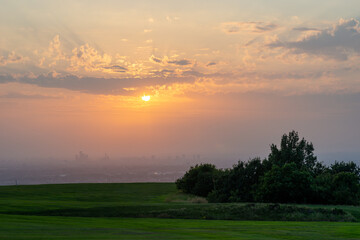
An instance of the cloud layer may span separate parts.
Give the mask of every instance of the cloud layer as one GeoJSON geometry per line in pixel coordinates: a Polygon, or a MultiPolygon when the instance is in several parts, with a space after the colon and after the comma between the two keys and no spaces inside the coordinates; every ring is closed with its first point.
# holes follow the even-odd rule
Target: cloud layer
{"type": "MultiPolygon", "coordinates": [[[[332,26],[326,28],[308,23],[297,23],[278,25],[271,22],[256,21],[248,22],[224,22],[221,29],[214,25],[214,38],[210,37],[205,41],[192,40],[186,50],[181,51],[169,45],[161,49],[162,44],[155,47],[158,39],[152,37],[154,46],[145,45],[143,40],[133,43],[120,41],[122,45],[133,44],[135,50],[127,54],[120,52],[103,51],[97,44],[81,43],[69,45],[70,41],[57,34],[43,47],[30,53],[25,51],[7,52],[0,58],[0,83],[13,83],[28,84],[46,88],[59,88],[93,94],[134,95],[146,89],[170,88],[176,85],[183,93],[200,91],[204,93],[213,92],[279,91],[296,94],[310,92],[358,91],[357,82],[360,47],[360,23],[357,19],[339,20],[332,26]],[[222,30],[229,34],[222,34],[222,30]],[[309,83],[311,87],[304,86],[309,83]],[[237,33],[240,35],[228,35],[237,33]]],[[[155,26],[156,21],[148,22],[155,26]]]]}
{"type": "Polygon", "coordinates": [[[94,94],[117,95],[130,95],[142,90],[147,87],[159,85],[169,85],[177,83],[194,83],[195,79],[193,76],[161,77],[135,78],[108,78],[86,77],[81,78],[74,75],[59,76],[55,76],[52,74],[44,74],[34,77],[25,76],[16,78],[9,75],[0,76],[0,83],[10,83],[14,82],[19,83],[35,85],[40,87],[49,88],[60,88],[94,94]]]}
{"type": "MultiPolygon", "coordinates": [[[[354,19],[348,20],[341,20],[336,24],[333,27],[322,30],[314,34],[304,38],[298,41],[277,41],[268,45],[269,47],[274,48],[283,48],[292,50],[295,54],[300,54],[304,53],[312,55],[318,55],[323,57],[330,58],[338,60],[347,60],[349,56],[354,55],[360,55],[360,24],[358,20],[354,19]]],[[[314,30],[309,28],[298,28],[295,30],[314,30]]]]}

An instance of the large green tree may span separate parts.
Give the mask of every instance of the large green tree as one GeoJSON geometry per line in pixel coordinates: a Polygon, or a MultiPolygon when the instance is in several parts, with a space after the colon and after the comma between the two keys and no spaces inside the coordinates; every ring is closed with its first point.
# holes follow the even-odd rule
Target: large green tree
{"type": "Polygon", "coordinates": [[[293,163],[299,168],[305,169],[312,172],[316,170],[315,169],[317,164],[317,158],[314,154],[314,148],[312,143],[305,140],[304,138],[300,139],[297,131],[291,131],[288,135],[284,134],[281,139],[280,149],[274,144],[271,145],[271,152],[269,155],[268,159],[270,166],[274,165],[282,166],[288,163],[293,163]]]}

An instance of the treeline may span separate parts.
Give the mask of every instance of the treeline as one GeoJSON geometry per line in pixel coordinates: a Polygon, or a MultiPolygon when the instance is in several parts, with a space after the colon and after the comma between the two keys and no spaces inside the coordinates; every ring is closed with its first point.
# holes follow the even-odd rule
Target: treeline
{"type": "Polygon", "coordinates": [[[192,167],[186,172],[184,176],[176,181],[176,187],[184,192],[208,198],[208,202],[257,202],[292,203],[335,204],[360,205],[360,168],[353,162],[336,162],[329,167],[319,162],[314,154],[314,148],[312,143],[300,138],[297,132],[291,131],[288,135],[284,134],[281,139],[280,149],[274,144],[271,145],[271,152],[267,159],[254,158],[246,162],[240,161],[230,169],[217,169],[213,164],[202,164],[192,167]]]}

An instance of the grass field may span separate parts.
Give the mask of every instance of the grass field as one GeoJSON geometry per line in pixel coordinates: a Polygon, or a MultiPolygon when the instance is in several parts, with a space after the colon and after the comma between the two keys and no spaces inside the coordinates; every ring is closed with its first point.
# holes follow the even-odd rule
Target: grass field
{"type": "Polygon", "coordinates": [[[123,219],[115,218],[90,218],[56,217],[18,216],[0,215],[0,239],[291,239],[328,240],[335,239],[339,240],[344,239],[360,239],[360,227],[358,223],[306,222],[281,222],[247,221],[197,220],[161,219],[155,219],[143,218],[137,219],[127,218],[123,219]]]}
{"type": "MultiPolygon", "coordinates": [[[[53,185],[15,186],[0,186],[0,239],[360,239],[360,223],[346,222],[248,221],[208,220],[201,219],[259,219],[266,220],[267,215],[272,219],[282,219],[284,213],[281,209],[301,209],[285,219],[298,218],[313,214],[310,220],[317,219],[319,212],[308,210],[322,208],[321,213],[326,212],[324,216],[338,220],[338,216],[333,214],[333,207],[337,208],[335,213],[343,211],[354,220],[359,221],[360,211],[359,207],[349,206],[285,205],[277,206],[278,215],[273,215],[268,210],[268,205],[258,205],[254,208],[252,204],[221,204],[199,203],[204,200],[178,193],[173,183],[136,183],[132,184],[75,184],[53,185]],[[251,214],[254,210],[258,211],[257,215],[251,214]],[[305,215],[299,216],[304,209],[305,215]],[[178,219],[163,219],[165,218],[180,218],[178,219]]],[[[340,220],[348,220],[340,215],[340,220]]]]}
{"type": "Polygon", "coordinates": [[[0,212],[15,211],[30,212],[53,209],[80,208],[107,207],[135,205],[137,206],[147,204],[164,204],[167,198],[173,196],[176,192],[174,183],[128,183],[126,184],[65,184],[43,185],[4,186],[0,186],[0,212]]]}

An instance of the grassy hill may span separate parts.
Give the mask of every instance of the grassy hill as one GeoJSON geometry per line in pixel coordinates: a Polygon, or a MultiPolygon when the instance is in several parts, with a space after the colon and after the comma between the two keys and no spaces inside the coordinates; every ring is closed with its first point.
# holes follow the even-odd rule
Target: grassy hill
{"type": "Polygon", "coordinates": [[[354,223],[350,221],[360,221],[360,207],[351,206],[286,205],[241,203],[221,204],[206,203],[204,199],[179,193],[173,183],[126,183],[122,184],[71,184],[49,185],[15,186],[0,186],[0,239],[38,239],[42,236],[47,239],[124,239],[147,239],[192,239],[275,239],[279,238],[290,239],[360,239],[360,223],[354,223]],[[348,221],[343,223],[319,222],[294,222],[298,221],[348,221]],[[293,222],[267,222],[263,220],[292,220],[293,222]],[[261,222],[255,221],[226,221],[229,220],[262,220],[261,222]]]}

